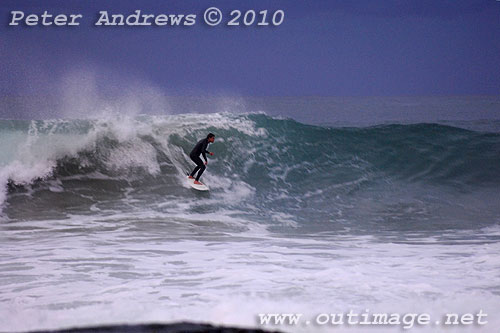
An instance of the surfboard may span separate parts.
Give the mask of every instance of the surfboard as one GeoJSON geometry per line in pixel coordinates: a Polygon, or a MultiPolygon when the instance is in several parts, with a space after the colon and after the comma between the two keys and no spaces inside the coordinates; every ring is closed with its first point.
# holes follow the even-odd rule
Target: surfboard
{"type": "Polygon", "coordinates": [[[189,184],[192,188],[197,190],[200,191],[209,191],[209,188],[205,185],[204,184],[202,185],[194,184],[195,179],[189,179],[189,177],[188,176],[187,180],[189,184]]]}

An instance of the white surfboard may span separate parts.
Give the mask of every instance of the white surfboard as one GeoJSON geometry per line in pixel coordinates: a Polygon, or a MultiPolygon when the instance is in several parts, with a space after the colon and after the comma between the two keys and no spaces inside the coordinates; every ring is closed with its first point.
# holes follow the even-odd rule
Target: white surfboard
{"type": "Polygon", "coordinates": [[[187,180],[191,187],[199,191],[209,191],[209,188],[205,185],[204,184],[202,185],[194,184],[195,179],[190,179],[188,176],[187,180]]]}

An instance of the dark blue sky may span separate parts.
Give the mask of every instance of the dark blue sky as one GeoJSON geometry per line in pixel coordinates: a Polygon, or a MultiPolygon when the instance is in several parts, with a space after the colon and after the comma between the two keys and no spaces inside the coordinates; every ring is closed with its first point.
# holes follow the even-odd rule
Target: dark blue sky
{"type": "Polygon", "coordinates": [[[294,0],[272,1],[226,1],[185,0],[129,1],[122,0],[88,1],[75,0],[45,1],[1,0],[0,5],[0,94],[54,94],[54,83],[70,81],[78,87],[79,81],[86,87],[88,77],[83,73],[92,72],[93,81],[100,89],[116,94],[137,82],[145,82],[167,95],[291,96],[306,95],[341,96],[359,96],[500,94],[500,2],[493,0],[360,0],[298,1],[294,0]],[[284,10],[286,19],[280,27],[207,27],[202,21],[203,10],[216,5],[226,16],[231,9],[284,10]],[[100,9],[117,14],[131,14],[137,8],[148,14],[198,14],[195,27],[94,27],[100,9]],[[84,14],[79,27],[44,27],[8,26],[11,9],[40,14],[46,9],[53,14],[84,14]]]}

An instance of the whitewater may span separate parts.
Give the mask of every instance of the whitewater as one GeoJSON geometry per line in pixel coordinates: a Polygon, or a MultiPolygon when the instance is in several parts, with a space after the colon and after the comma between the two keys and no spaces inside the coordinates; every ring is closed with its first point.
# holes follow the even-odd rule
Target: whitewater
{"type": "MultiPolygon", "coordinates": [[[[258,313],[301,313],[309,319],[320,313],[362,312],[429,313],[434,320],[446,313],[488,313],[488,323],[481,332],[494,332],[500,325],[498,310],[500,303],[500,133],[493,125],[486,130],[473,122],[393,124],[368,126],[345,126],[311,125],[262,113],[223,113],[130,116],[114,115],[84,119],[0,120],[0,312],[2,319],[0,331],[19,331],[121,323],[173,322],[183,320],[303,332],[328,330],[332,327],[280,326],[259,326],[258,313]],[[210,148],[214,153],[201,180],[210,186],[210,193],[192,191],[184,177],[194,166],[188,156],[193,145],[210,131],[217,136],[210,148]]],[[[460,332],[476,331],[478,325],[455,327],[460,332]]],[[[440,326],[416,327],[418,331],[433,332],[440,326]]],[[[353,331],[344,325],[335,331],[353,331]]],[[[360,329],[378,331],[373,327],[360,329]]]]}

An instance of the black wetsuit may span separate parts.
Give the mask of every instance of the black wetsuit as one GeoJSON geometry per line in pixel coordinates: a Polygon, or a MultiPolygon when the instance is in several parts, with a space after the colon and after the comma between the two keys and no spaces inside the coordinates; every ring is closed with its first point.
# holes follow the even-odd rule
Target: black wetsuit
{"type": "Polygon", "coordinates": [[[199,179],[203,173],[206,168],[203,162],[199,156],[202,154],[205,161],[207,161],[206,153],[210,153],[207,149],[209,142],[207,138],[206,138],[199,141],[198,142],[193,149],[190,154],[190,158],[195,162],[197,166],[194,169],[190,175],[190,176],[194,177],[195,173],[199,170],[199,171],[196,177],[196,181],[199,181],[199,179]]]}

